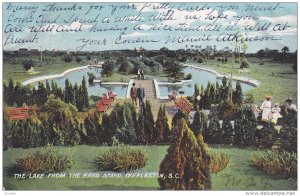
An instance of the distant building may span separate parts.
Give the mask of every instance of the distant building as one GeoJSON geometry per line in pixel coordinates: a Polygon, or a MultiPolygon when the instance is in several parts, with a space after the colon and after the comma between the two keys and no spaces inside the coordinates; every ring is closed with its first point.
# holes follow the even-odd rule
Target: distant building
{"type": "Polygon", "coordinates": [[[26,48],[21,48],[20,47],[19,52],[23,53],[27,53],[28,51],[28,49],[26,48]]]}

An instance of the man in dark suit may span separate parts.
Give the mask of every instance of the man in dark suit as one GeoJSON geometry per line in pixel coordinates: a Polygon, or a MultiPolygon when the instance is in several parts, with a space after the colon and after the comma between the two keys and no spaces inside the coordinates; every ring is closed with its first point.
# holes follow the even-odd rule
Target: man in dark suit
{"type": "Polygon", "coordinates": [[[139,100],[139,106],[142,107],[143,101],[145,97],[145,91],[141,84],[140,84],[138,89],[137,90],[137,96],[139,100]]]}

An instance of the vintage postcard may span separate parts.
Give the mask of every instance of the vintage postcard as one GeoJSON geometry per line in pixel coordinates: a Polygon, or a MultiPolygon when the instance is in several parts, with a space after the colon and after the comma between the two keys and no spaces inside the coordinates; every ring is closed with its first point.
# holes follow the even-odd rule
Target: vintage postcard
{"type": "Polygon", "coordinates": [[[2,128],[3,180],[2,191],[89,190],[162,190],[245,191],[252,195],[273,194],[276,190],[283,195],[295,195],[297,190],[297,92],[298,6],[296,2],[95,2],[8,2],[2,2],[2,65],[3,123],[2,128]]]}

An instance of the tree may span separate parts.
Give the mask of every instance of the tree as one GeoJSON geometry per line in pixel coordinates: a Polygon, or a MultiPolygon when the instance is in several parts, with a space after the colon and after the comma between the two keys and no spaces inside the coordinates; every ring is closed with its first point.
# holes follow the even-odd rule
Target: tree
{"type": "Polygon", "coordinates": [[[165,67],[166,67],[165,70],[168,74],[168,75],[170,78],[174,78],[175,81],[177,81],[183,78],[184,76],[183,67],[184,66],[176,61],[172,60],[171,61],[167,61],[165,67]]]}
{"type": "Polygon", "coordinates": [[[200,90],[197,83],[196,83],[194,87],[193,103],[194,109],[197,109],[198,107],[198,102],[199,102],[197,98],[200,94],[200,90]]]}
{"type": "Polygon", "coordinates": [[[153,142],[156,143],[165,143],[167,141],[170,129],[169,130],[168,120],[166,116],[165,107],[166,106],[160,106],[157,119],[155,123],[155,127],[153,135],[153,142]]]}
{"type": "Polygon", "coordinates": [[[91,72],[86,73],[88,74],[88,80],[89,84],[93,84],[93,82],[96,78],[96,76],[91,72]]]}
{"type": "Polygon", "coordinates": [[[82,60],[83,59],[78,56],[76,56],[76,62],[79,63],[82,61],[82,60]]]}
{"type": "Polygon", "coordinates": [[[242,88],[240,83],[239,80],[236,84],[236,88],[233,94],[233,103],[238,105],[242,105],[243,101],[243,97],[242,88]]]}
{"type": "Polygon", "coordinates": [[[232,137],[234,137],[234,130],[232,125],[230,121],[231,120],[223,120],[222,127],[222,131],[223,135],[220,142],[222,143],[229,144],[233,144],[234,142],[234,140],[232,140],[232,137]]]}
{"type": "Polygon", "coordinates": [[[12,78],[9,78],[9,83],[7,88],[4,88],[5,96],[6,103],[10,106],[13,106],[14,102],[14,96],[15,98],[14,91],[14,82],[12,78]]]}
{"type": "Polygon", "coordinates": [[[32,69],[30,68],[35,66],[35,65],[33,61],[34,60],[28,59],[30,60],[24,60],[22,64],[23,64],[24,69],[27,71],[30,69],[32,69]]]}
{"type": "Polygon", "coordinates": [[[86,140],[87,144],[99,145],[103,144],[104,141],[102,141],[102,128],[100,123],[99,122],[99,116],[98,112],[89,112],[85,118],[84,120],[84,124],[86,135],[86,140]]]}
{"type": "Polygon", "coordinates": [[[284,46],[281,51],[282,53],[287,54],[285,53],[289,52],[289,48],[286,46],[284,46]]]}
{"type": "Polygon", "coordinates": [[[73,58],[71,54],[65,54],[63,57],[64,61],[68,63],[71,62],[72,62],[73,58]]]}
{"type": "Polygon", "coordinates": [[[160,165],[160,169],[159,173],[164,175],[164,177],[158,179],[159,183],[161,189],[184,190],[204,190],[211,189],[210,172],[209,166],[210,164],[210,158],[205,149],[202,142],[198,141],[192,132],[187,125],[185,120],[182,117],[178,122],[176,129],[175,136],[167,152],[167,154],[163,160],[160,165]]]}
{"type": "Polygon", "coordinates": [[[154,120],[151,107],[151,102],[150,104],[149,100],[146,100],[144,112],[144,116],[145,116],[144,120],[144,124],[145,132],[147,136],[149,144],[150,143],[152,143],[154,138],[153,139],[154,125],[154,120]]]}
{"type": "Polygon", "coordinates": [[[81,93],[82,105],[84,108],[88,108],[89,106],[88,91],[87,89],[85,77],[83,77],[82,83],[81,87],[82,87],[81,93]]]}
{"type": "Polygon", "coordinates": [[[74,94],[72,85],[67,78],[65,81],[65,85],[64,98],[64,102],[67,103],[74,103],[74,94]]]}
{"type": "Polygon", "coordinates": [[[44,83],[40,82],[38,84],[38,88],[36,97],[37,99],[35,100],[37,100],[36,104],[38,105],[42,105],[46,103],[47,101],[47,95],[48,97],[47,91],[45,87],[44,83]]]}
{"type": "Polygon", "coordinates": [[[114,72],[115,65],[114,61],[110,60],[106,60],[102,65],[102,69],[101,73],[102,75],[111,76],[114,72]]]}
{"type": "Polygon", "coordinates": [[[247,108],[241,108],[235,120],[234,119],[235,122],[234,127],[236,135],[235,138],[235,143],[239,145],[243,145],[248,146],[254,144],[255,140],[255,132],[257,124],[257,121],[251,108],[249,107],[245,107],[247,108]]]}
{"type": "Polygon", "coordinates": [[[197,109],[194,115],[194,118],[192,119],[194,119],[191,125],[191,130],[195,133],[193,134],[197,137],[202,131],[202,127],[203,129],[201,121],[199,109],[198,111],[197,109]]]}
{"type": "Polygon", "coordinates": [[[211,119],[210,120],[209,125],[207,129],[203,132],[204,141],[207,143],[219,143],[219,140],[222,134],[220,128],[220,124],[219,119],[215,116],[211,119]]]}

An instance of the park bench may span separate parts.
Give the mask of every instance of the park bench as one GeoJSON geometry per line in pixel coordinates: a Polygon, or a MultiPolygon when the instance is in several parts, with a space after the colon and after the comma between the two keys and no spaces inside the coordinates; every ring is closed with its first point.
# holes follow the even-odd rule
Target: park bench
{"type": "Polygon", "coordinates": [[[190,113],[192,109],[192,105],[184,98],[181,97],[181,98],[175,100],[175,103],[177,107],[181,109],[184,113],[188,114],[190,113]]]}
{"type": "Polygon", "coordinates": [[[101,113],[106,112],[106,111],[109,107],[109,105],[107,105],[103,104],[102,100],[98,101],[96,105],[97,111],[101,113]]]}
{"type": "Polygon", "coordinates": [[[10,119],[13,120],[20,120],[28,118],[29,114],[29,111],[32,109],[28,107],[24,107],[22,108],[8,108],[8,114],[10,119]]]}
{"type": "Polygon", "coordinates": [[[103,96],[101,100],[102,101],[104,105],[107,105],[111,106],[113,102],[113,100],[111,99],[109,99],[105,96],[103,96]]]}
{"type": "Polygon", "coordinates": [[[110,99],[114,100],[117,95],[117,94],[112,91],[109,91],[108,94],[109,99],[110,99]]]}

